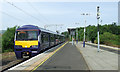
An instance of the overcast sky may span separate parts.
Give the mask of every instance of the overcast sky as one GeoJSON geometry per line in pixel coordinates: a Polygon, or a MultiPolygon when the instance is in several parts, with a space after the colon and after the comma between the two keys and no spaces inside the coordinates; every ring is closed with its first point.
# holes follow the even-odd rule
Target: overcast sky
{"type": "MultiPolygon", "coordinates": [[[[9,2],[13,4],[14,5],[11,5],[5,1],[2,2],[2,9],[0,9],[1,14],[2,28],[3,30],[7,29],[7,27],[12,27],[16,25],[20,26],[28,24],[33,24],[43,28],[45,25],[60,24],[64,24],[61,26],[57,27],[57,31],[58,29],[60,32],[65,31],[70,27],[82,27],[86,25],[86,26],[91,25],[97,25],[96,12],[96,7],[99,6],[100,6],[100,14],[102,22],[102,25],[107,24],[111,24],[113,22],[118,22],[118,2],[29,2],[26,0],[28,2],[9,2]],[[89,16],[84,16],[80,15],[83,13],[88,13],[91,15],[89,16]],[[85,21],[86,19],[87,23],[85,25],[85,21]],[[20,8],[20,9],[15,8],[17,7],[20,8]],[[79,23],[80,24],[75,24],[75,23],[79,23]],[[15,5],[16,7],[12,6],[15,5]],[[20,10],[21,8],[23,10],[20,10]],[[27,13],[24,13],[25,12],[27,13]]],[[[55,26],[50,26],[46,28],[55,32],[56,28],[55,26]]]]}

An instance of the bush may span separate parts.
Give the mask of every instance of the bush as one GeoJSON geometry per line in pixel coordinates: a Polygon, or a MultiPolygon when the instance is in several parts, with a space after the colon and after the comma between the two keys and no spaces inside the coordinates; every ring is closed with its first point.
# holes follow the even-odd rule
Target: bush
{"type": "Polygon", "coordinates": [[[12,28],[8,28],[6,32],[2,35],[2,52],[5,52],[8,51],[6,52],[10,51],[14,51],[14,38],[16,27],[16,26],[12,28]]]}
{"type": "MultiPolygon", "coordinates": [[[[108,32],[106,32],[100,35],[100,42],[101,44],[112,45],[118,45],[119,46],[120,45],[119,42],[119,37],[118,36],[120,35],[116,35],[108,32]]],[[[97,44],[97,38],[96,36],[96,41],[95,41],[97,44]]]]}

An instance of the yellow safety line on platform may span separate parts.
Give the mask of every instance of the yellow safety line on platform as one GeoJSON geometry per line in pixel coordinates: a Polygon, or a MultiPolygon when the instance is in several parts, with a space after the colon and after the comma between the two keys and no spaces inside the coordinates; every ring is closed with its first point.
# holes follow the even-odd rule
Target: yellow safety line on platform
{"type": "Polygon", "coordinates": [[[30,72],[32,72],[38,68],[40,66],[52,56],[59,50],[67,44],[69,42],[67,42],[65,43],[53,52],[53,54],[51,55],[43,61],[36,67],[30,72]]]}

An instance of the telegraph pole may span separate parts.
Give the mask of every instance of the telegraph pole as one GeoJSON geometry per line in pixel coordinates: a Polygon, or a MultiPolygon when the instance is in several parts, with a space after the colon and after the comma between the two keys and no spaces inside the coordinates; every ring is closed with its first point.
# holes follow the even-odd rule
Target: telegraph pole
{"type": "Polygon", "coordinates": [[[98,32],[98,53],[100,51],[99,42],[100,42],[99,37],[99,21],[100,17],[99,6],[97,6],[97,20],[98,32]]]}

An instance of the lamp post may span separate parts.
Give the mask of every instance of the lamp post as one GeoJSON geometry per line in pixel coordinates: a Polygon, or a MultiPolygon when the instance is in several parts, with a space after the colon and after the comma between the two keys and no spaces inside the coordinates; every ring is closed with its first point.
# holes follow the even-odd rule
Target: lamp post
{"type": "MultiPolygon", "coordinates": [[[[83,47],[85,47],[85,35],[86,27],[87,26],[85,26],[84,27],[84,38],[83,43],[83,47]]],[[[86,15],[86,16],[91,14],[86,13],[83,13],[83,14],[80,15],[86,15]]],[[[86,20],[85,19],[85,24],[86,25],[86,20]]]]}
{"type": "MultiPolygon", "coordinates": [[[[86,27],[84,27],[84,36],[83,47],[85,47],[85,35],[86,27]]],[[[86,19],[85,21],[85,26],[86,24],[86,19]]]]}

